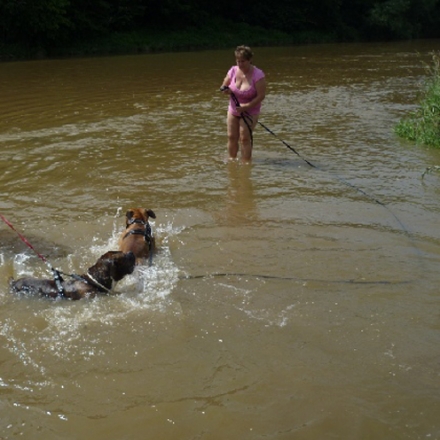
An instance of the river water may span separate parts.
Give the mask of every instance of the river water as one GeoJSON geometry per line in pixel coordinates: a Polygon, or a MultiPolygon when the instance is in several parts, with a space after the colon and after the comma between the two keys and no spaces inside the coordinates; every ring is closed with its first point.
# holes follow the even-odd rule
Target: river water
{"type": "Polygon", "coordinates": [[[67,273],[81,273],[107,250],[115,249],[129,207],[151,208],[158,217],[151,223],[159,248],[151,267],[139,267],[117,286],[117,295],[75,302],[11,296],[7,279],[27,274],[50,278],[44,262],[4,223],[0,221],[0,439],[222,439],[440,439],[440,329],[438,276],[440,259],[440,195],[438,171],[423,174],[428,167],[440,165],[440,152],[398,139],[392,130],[401,117],[414,109],[432,52],[440,49],[440,40],[392,43],[256,48],[255,64],[266,72],[268,91],[260,120],[272,133],[257,125],[252,165],[226,161],[226,98],[216,91],[234,59],[233,50],[3,63],[0,67],[0,211],[52,265],[67,273]]]}

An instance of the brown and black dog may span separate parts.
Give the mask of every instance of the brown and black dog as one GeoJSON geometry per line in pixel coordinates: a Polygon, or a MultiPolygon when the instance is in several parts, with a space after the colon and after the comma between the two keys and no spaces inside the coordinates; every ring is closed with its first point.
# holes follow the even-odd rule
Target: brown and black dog
{"type": "Polygon", "coordinates": [[[26,277],[10,281],[10,286],[11,292],[43,296],[53,298],[62,298],[74,300],[78,300],[84,298],[91,298],[99,294],[110,294],[114,283],[121,280],[127,275],[133,273],[135,266],[135,255],[131,252],[125,253],[118,251],[109,251],[100,257],[94,265],[88,269],[85,274],[77,276],[72,276],[74,279],[67,281],[61,280],[61,293],[58,289],[55,280],[26,277]]]}
{"type": "Polygon", "coordinates": [[[119,238],[119,250],[123,252],[133,252],[135,255],[137,264],[144,264],[149,257],[151,262],[152,253],[155,249],[155,240],[148,221],[150,217],[154,219],[157,217],[151,209],[139,208],[130,208],[126,213],[126,228],[119,238]]]}

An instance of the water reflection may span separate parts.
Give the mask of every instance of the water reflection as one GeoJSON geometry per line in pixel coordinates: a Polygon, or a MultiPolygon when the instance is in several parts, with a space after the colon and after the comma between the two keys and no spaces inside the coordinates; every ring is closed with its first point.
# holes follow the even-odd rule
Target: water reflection
{"type": "Polygon", "coordinates": [[[227,168],[228,182],[225,199],[225,212],[222,216],[223,224],[227,224],[239,226],[244,226],[258,219],[257,201],[254,195],[254,186],[252,176],[252,172],[253,166],[249,164],[242,164],[237,161],[228,161],[226,168],[227,168]]]}

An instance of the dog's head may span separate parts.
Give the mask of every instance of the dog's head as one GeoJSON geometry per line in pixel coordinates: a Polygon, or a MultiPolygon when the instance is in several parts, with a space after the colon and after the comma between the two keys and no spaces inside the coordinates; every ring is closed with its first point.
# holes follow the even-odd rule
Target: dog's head
{"type": "Polygon", "coordinates": [[[155,213],[150,209],[142,208],[130,208],[126,213],[126,226],[128,226],[136,222],[142,222],[146,224],[148,221],[149,217],[155,219],[156,217],[155,213]]]}
{"type": "Polygon", "coordinates": [[[126,253],[118,251],[109,251],[100,257],[96,263],[89,271],[98,271],[100,275],[108,275],[115,281],[119,281],[127,275],[131,274],[134,270],[136,261],[135,255],[131,252],[126,253]]]}

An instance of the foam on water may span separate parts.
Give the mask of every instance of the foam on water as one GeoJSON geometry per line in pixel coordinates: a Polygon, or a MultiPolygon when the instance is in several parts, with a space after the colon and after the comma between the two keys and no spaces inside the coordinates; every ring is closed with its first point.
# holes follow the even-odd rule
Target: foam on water
{"type": "MultiPolygon", "coordinates": [[[[17,357],[21,363],[44,375],[46,374],[45,357],[64,360],[73,360],[78,357],[89,359],[103,354],[99,340],[89,335],[86,342],[84,332],[88,333],[90,328],[104,329],[113,326],[118,326],[152,313],[179,313],[179,307],[169,298],[178,280],[178,269],[173,261],[168,244],[168,237],[179,234],[181,230],[169,223],[156,227],[152,223],[152,228],[160,244],[151,266],[137,266],[134,272],[119,282],[114,290],[115,294],[108,296],[100,296],[90,300],[71,301],[59,300],[55,301],[43,298],[16,297],[3,294],[6,306],[14,309],[13,313],[1,319],[0,335],[6,340],[4,347],[17,357]],[[17,314],[28,316],[24,319],[20,319],[17,314]]],[[[38,265],[34,266],[29,264],[30,256],[26,254],[17,254],[13,260],[12,269],[14,278],[25,276],[48,277],[48,273],[38,265]]],[[[117,241],[120,231],[118,219],[114,225],[112,234],[107,243],[94,244],[88,251],[87,260],[93,260],[109,250],[117,249],[117,241]]],[[[69,255],[66,266],[72,267],[79,255],[69,255]]]]}

